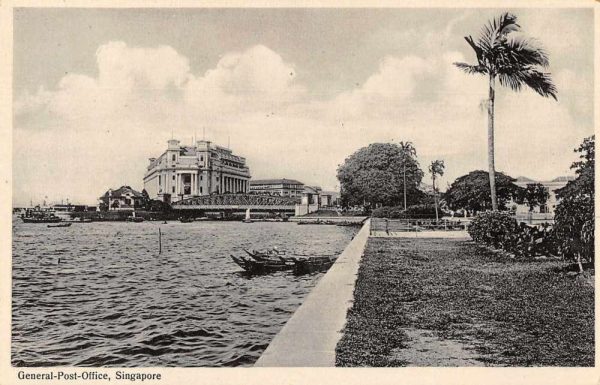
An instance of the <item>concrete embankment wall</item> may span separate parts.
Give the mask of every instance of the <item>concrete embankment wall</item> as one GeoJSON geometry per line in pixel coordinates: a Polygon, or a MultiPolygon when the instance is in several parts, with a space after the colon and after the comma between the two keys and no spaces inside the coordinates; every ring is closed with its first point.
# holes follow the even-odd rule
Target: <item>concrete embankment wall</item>
{"type": "Polygon", "coordinates": [[[335,367],[335,348],[345,324],[347,311],[351,304],[360,261],[369,236],[371,220],[367,220],[362,228],[307,297],[303,304],[298,308],[279,333],[275,337],[255,365],[261,367],[335,367]]]}

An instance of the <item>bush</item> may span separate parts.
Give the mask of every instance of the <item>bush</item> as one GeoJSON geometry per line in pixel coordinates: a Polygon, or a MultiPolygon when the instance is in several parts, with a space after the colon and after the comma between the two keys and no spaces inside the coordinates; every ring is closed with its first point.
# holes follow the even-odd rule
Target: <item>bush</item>
{"type": "MultiPolygon", "coordinates": [[[[372,217],[380,218],[399,219],[406,219],[410,218],[415,219],[435,219],[435,206],[432,204],[420,204],[416,205],[408,206],[405,211],[402,206],[383,207],[375,209],[371,212],[372,217]]],[[[440,218],[447,213],[438,208],[438,214],[440,218]]]]}
{"type": "Polygon", "coordinates": [[[523,223],[518,223],[509,213],[503,212],[487,212],[478,214],[469,225],[468,231],[473,240],[495,248],[504,250],[518,257],[531,258],[540,255],[557,255],[557,244],[554,233],[549,226],[544,226],[540,228],[529,226],[523,223]]]}
{"type": "Polygon", "coordinates": [[[594,199],[589,196],[570,196],[562,199],[557,207],[555,217],[555,230],[558,240],[558,248],[561,255],[568,259],[577,260],[580,258],[587,262],[594,262],[594,199]]]}

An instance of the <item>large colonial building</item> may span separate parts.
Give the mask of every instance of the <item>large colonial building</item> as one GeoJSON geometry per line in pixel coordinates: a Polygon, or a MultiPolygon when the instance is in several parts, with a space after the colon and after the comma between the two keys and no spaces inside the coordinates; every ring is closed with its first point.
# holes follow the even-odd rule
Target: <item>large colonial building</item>
{"type": "Polygon", "coordinates": [[[173,139],[168,141],[168,149],[157,158],[151,158],[144,179],[144,187],[148,193],[150,198],[170,202],[176,201],[194,196],[207,195],[214,193],[245,193],[249,191],[249,185],[250,173],[245,158],[233,154],[231,150],[204,140],[197,141],[195,146],[181,146],[179,141],[173,139]]]}
{"type": "Polygon", "coordinates": [[[301,182],[296,180],[283,178],[281,179],[270,179],[254,180],[250,181],[250,192],[260,194],[276,195],[290,197],[302,197],[304,190],[304,184],[301,182]]]}

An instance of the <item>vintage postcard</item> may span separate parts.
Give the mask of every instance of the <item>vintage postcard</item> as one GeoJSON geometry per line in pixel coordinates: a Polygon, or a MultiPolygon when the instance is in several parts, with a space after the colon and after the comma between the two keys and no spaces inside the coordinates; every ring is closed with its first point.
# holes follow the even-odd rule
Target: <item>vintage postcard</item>
{"type": "Polygon", "coordinates": [[[593,1],[423,3],[393,1],[376,4],[353,2],[214,2],[4,1],[0,4],[2,121],[2,195],[0,384],[207,384],[434,383],[587,384],[598,383],[595,324],[595,133],[597,113],[598,3],[593,1]]]}

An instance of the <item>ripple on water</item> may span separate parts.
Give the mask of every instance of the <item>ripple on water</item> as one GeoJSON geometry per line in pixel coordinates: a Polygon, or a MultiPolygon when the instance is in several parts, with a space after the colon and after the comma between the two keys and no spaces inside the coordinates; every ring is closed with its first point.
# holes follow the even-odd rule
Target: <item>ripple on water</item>
{"type": "Polygon", "coordinates": [[[354,236],[355,229],[332,226],[298,226],[293,223],[257,223],[250,226],[241,223],[221,222],[172,223],[162,226],[158,223],[104,223],[76,224],[63,230],[14,221],[13,233],[12,364],[16,366],[207,366],[248,366],[253,364],[322,275],[298,276],[286,272],[256,277],[245,275],[231,260],[229,254],[243,254],[242,248],[257,249],[275,246],[302,254],[319,255],[339,253],[354,236]],[[157,254],[157,235],[159,226],[163,235],[163,254],[157,254]]]}

